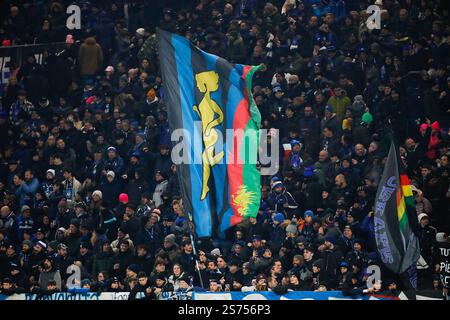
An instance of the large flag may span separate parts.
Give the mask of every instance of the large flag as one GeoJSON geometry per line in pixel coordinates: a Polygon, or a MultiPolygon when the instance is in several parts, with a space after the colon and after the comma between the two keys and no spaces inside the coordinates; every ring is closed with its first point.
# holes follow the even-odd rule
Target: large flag
{"type": "Polygon", "coordinates": [[[410,276],[411,286],[416,286],[412,278],[414,274],[415,265],[420,256],[420,252],[418,240],[413,231],[414,222],[417,222],[417,217],[415,209],[415,204],[409,180],[398,160],[398,155],[393,142],[391,145],[387,160],[379,186],[376,194],[374,218],[374,226],[377,249],[382,261],[387,268],[397,274],[402,274],[407,272],[410,276]],[[413,216],[416,220],[411,222],[413,216]]]}
{"type": "MultiPolygon", "coordinates": [[[[197,235],[201,237],[208,237],[215,234],[222,235],[226,229],[241,222],[244,218],[256,216],[260,205],[260,174],[256,165],[261,117],[252,97],[251,93],[253,73],[260,67],[232,64],[221,58],[203,51],[196,47],[188,40],[180,36],[158,29],[157,36],[159,47],[159,55],[170,128],[172,132],[184,130],[179,139],[183,162],[177,166],[184,208],[193,218],[197,235]]],[[[173,152],[179,151],[176,144],[173,152]]]]}

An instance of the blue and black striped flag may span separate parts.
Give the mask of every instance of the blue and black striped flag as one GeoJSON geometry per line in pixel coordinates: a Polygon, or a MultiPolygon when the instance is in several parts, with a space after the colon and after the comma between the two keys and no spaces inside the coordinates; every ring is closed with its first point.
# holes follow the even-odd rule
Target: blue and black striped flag
{"type": "Polygon", "coordinates": [[[182,145],[183,163],[177,165],[184,209],[192,215],[197,235],[201,237],[208,237],[216,234],[223,236],[226,229],[240,222],[246,217],[256,217],[260,203],[260,174],[256,165],[261,117],[251,95],[251,82],[253,74],[259,67],[232,64],[217,56],[204,52],[181,36],[157,29],[160,62],[170,127],[172,132],[177,129],[185,129],[173,151],[178,151],[177,146],[182,145]],[[233,139],[225,139],[228,129],[232,129],[234,134],[233,139]]]}

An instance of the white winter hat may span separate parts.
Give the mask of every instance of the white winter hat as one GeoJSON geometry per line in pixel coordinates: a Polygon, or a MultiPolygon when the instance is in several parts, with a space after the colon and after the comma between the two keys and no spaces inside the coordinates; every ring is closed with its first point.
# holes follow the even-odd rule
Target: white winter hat
{"type": "Polygon", "coordinates": [[[219,256],[221,255],[220,249],[218,248],[213,249],[210,253],[212,254],[210,255],[219,256]]]}
{"type": "Polygon", "coordinates": [[[145,29],[143,28],[138,28],[136,31],[136,33],[140,35],[140,36],[144,36],[145,34],[145,29]]]}
{"type": "Polygon", "coordinates": [[[47,173],[51,173],[53,176],[54,178],[55,174],[55,170],[53,169],[49,169],[46,171],[46,175],[47,173]]]}
{"type": "Polygon", "coordinates": [[[423,218],[427,217],[425,218],[429,218],[429,217],[426,213],[422,213],[418,215],[418,219],[419,223],[423,218]]]}
{"type": "Polygon", "coordinates": [[[114,180],[115,177],[115,175],[114,171],[111,170],[107,172],[107,176],[111,176],[114,180]]]}
{"type": "Polygon", "coordinates": [[[102,198],[102,192],[99,190],[95,190],[92,194],[93,197],[97,195],[101,200],[102,198]]]}

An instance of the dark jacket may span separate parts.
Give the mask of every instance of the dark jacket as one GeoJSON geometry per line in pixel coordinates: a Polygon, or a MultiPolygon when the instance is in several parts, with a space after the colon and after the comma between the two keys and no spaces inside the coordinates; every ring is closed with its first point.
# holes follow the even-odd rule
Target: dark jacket
{"type": "Polygon", "coordinates": [[[102,68],[103,62],[103,52],[101,47],[96,41],[94,37],[88,37],[80,47],[79,52],[79,57],[78,55],[79,60],[80,72],[81,75],[94,75],[102,68]]]}
{"type": "Polygon", "coordinates": [[[338,276],[338,271],[340,263],[343,259],[343,255],[339,249],[334,248],[324,251],[321,255],[323,262],[323,266],[324,278],[323,280],[327,283],[327,287],[330,291],[331,288],[336,288],[337,284],[338,276]]]}

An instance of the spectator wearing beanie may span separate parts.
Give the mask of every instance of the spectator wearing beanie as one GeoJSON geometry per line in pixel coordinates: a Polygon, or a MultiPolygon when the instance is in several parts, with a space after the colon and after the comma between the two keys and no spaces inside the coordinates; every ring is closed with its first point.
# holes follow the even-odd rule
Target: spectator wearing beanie
{"type": "Polygon", "coordinates": [[[100,185],[100,190],[102,193],[102,198],[104,195],[105,199],[109,199],[109,203],[111,207],[115,207],[118,203],[118,200],[121,189],[121,186],[119,182],[115,172],[111,170],[106,173],[106,177],[101,180],[103,180],[100,185]]]}

